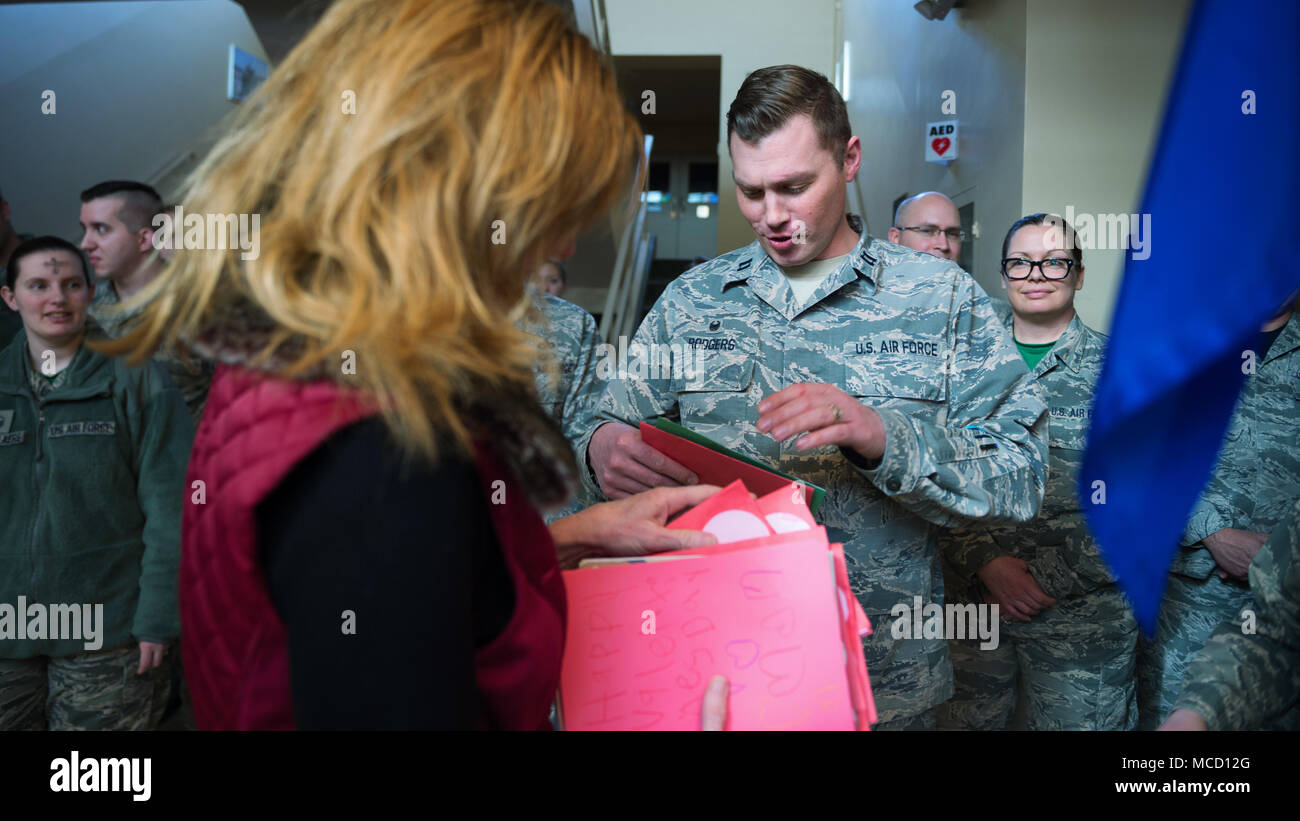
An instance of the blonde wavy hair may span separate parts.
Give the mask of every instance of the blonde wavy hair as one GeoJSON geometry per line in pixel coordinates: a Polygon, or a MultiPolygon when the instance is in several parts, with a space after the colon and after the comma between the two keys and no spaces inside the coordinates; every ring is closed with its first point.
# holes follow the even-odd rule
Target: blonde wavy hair
{"type": "Polygon", "coordinates": [[[332,370],[341,384],[355,386],[379,399],[396,438],[410,450],[436,456],[438,431],[451,432],[463,447],[470,442],[464,400],[482,391],[530,394],[538,340],[515,326],[527,303],[523,284],[536,266],[572,233],[593,224],[642,185],[642,131],[624,106],[609,64],[555,7],[536,0],[339,0],[245,104],[226,134],[192,175],[180,200],[188,213],[261,214],[260,256],[241,261],[239,251],[180,251],[138,301],[147,305],[132,333],[101,349],[140,360],[161,348],[184,348],[251,303],[273,328],[248,365],[290,380],[332,370]],[[339,364],[346,349],[355,352],[355,375],[342,375],[339,364]]]}

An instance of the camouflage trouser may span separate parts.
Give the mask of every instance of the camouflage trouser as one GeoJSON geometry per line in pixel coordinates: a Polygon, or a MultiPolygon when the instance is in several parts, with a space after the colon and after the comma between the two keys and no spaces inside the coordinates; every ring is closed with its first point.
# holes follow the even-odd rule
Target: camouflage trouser
{"type": "Polygon", "coordinates": [[[890,721],[879,722],[871,727],[872,731],[932,731],[936,729],[936,723],[935,710],[932,708],[922,713],[890,721]]]}
{"type": "Polygon", "coordinates": [[[1163,598],[1155,638],[1140,643],[1138,669],[1139,729],[1155,729],[1169,715],[1180,692],[1187,664],[1225,620],[1235,620],[1240,625],[1241,612],[1250,605],[1252,598],[1248,585],[1231,580],[1223,581],[1214,573],[1208,579],[1200,580],[1172,573],[1163,598]]]}
{"type": "Polygon", "coordinates": [[[1000,627],[1002,634],[997,648],[981,650],[979,640],[955,639],[948,642],[953,668],[955,691],[953,697],[936,708],[938,728],[942,730],[1005,730],[1010,728],[1019,692],[1017,655],[1013,640],[1006,633],[1006,621],[1000,627]]]}
{"type": "Polygon", "coordinates": [[[1001,621],[998,647],[981,651],[979,640],[953,640],[948,643],[954,667],[955,696],[937,708],[939,729],[990,730],[1008,729],[1015,713],[1017,696],[1024,695],[1028,730],[1133,730],[1137,724],[1135,665],[1138,630],[1132,611],[1116,588],[1109,587],[1072,599],[1064,599],[1026,623],[1001,621]]]}
{"type": "Polygon", "coordinates": [[[38,657],[18,660],[0,659],[0,730],[148,730],[156,727],[167,701],[171,684],[171,653],[169,649],[159,666],[141,675],[136,675],[141,655],[137,644],[125,648],[84,653],[62,658],[38,657]]]}

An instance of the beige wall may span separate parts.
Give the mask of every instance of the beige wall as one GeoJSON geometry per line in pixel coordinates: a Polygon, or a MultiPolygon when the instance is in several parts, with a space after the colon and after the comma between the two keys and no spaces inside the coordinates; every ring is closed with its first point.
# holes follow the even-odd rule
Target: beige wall
{"type": "MultiPolygon", "coordinates": [[[[1184,0],[1091,0],[1085,4],[1030,0],[1027,12],[1023,200],[1024,210],[1082,214],[1133,214],[1139,209],[1149,156],[1160,125],[1167,86],[1171,78],[1190,4],[1184,0]]],[[[1087,278],[1075,304],[1085,322],[1099,329],[1107,329],[1123,268],[1124,251],[1117,249],[1084,249],[1087,278]]],[[[1174,226],[1152,225],[1156,242],[1165,241],[1161,233],[1179,230],[1174,226]]]]}
{"type": "Polygon", "coordinates": [[[23,233],[50,233],[77,241],[78,192],[107,178],[149,181],[168,161],[196,148],[201,156],[219,120],[236,105],[225,98],[229,43],[265,60],[265,53],[241,6],[229,0],[177,0],[170,2],[43,3],[0,8],[0,27],[6,42],[25,44],[4,61],[0,76],[0,151],[3,162],[0,185],[11,204],[14,228],[23,233]],[[55,114],[42,114],[42,91],[55,91],[55,114]]]}
{"type": "MultiPolygon", "coordinates": [[[[1136,212],[1187,14],[1189,0],[1091,0],[1085,4],[1052,0],[981,0],[951,13],[945,21],[926,21],[905,2],[803,2],[796,7],[781,0],[760,0],[737,6],[700,0],[606,0],[614,54],[720,54],[723,58],[720,133],[725,134],[725,111],[746,72],[764,65],[793,61],[832,76],[843,44],[836,22],[837,7],[843,7],[839,29],[851,45],[849,115],[864,148],[863,171],[849,193],[850,209],[865,213],[871,233],[882,237],[892,222],[892,202],[903,191],[941,190],[961,205],[973,202],[978,235],[972,238],[972,274],[996,297],[1001,291],[997,268],[1002,236],[1015,218],[1033,211],[1102,215],[1136,212]],[[948,167],[924,162],[924,123],[951,118],[941,112],[941,94],[953,89],[961,128],[958,159],[948,167]]],[[[1085,249],[1088,277],[1077,303],[1085,322],[1106,330],[1125,256],[1120,248],[1085,249]]],[[[752,235],[729,193],[720,198],[719,251],[750,242],[752,235]]],[[[723,145],[720,174],[724,189],[732,171],[723,145]]]]}
{"type": "Polygon", "coordinates": [[[892,204],[900,194],[936,190],[951,196],[959,206],[973,202],[980,236],[967,239],[973,245],[972,272],[986,289],[998,288],[996,249],[1002,230],[1020,215],[1024,98],[1025,0],[980,0],[940,21],[928,21],[905,3],[845,3],[844,31],[851,48],[848,110],[853,128],[863,143],[863,169],[850,192],[850,205],[864,211],[871,234],[883,238],[892,224],[892,204]],[[959,158],[948,166],[925,162],[925,123],[956,118],[960,121],[959,158]],[[946,89],[955,92],[956,115],[943,114],[941,96],[946,89]]]}
{"type": "MultiPolygon", "coordinates": [[[[708,0],[604,0],[613,55],[719,55],[721,59],[721,85],[718,139],[725,140],[725,113],[746,75],[755,69],[774,64],[795,63],[833,77],[835,45],[835,0],[746,0],[736,3],[708,0]]],[[[755,235],[740,214],[731,183],[732,168],[725,144],[719,144],[719,200],[718,251],[723,252],[751,243],[755,235]]]]}

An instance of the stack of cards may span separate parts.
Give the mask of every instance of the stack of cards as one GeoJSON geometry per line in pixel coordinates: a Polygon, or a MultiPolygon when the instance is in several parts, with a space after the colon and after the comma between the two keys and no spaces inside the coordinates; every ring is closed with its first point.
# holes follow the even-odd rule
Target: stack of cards
{"type": "Polygon", "coordinates": [[[706,531],[718,538],[718,545],[634,559],[593,559],[564,574],[568,599],[568,622],[560,697],[561,722],[566,729],[699,729],[702,695],[713,675],[727,676],[731,685],[726,730],[823,729],[864,730],[877,720],[860,640],[871,628],[849,585],[841,544],[830,544],[808,509],[806,486],[794,481],[756,500],[738,480],[672,522],[668,527],[706,531]]]}
{"type": "Polygon", "coordinates": [[[825,495],[824,489],[774,469],[665,418],[656,418],[652,423],[641,422],[639,428],[643,442],[694,472],[702,483],[723,486],[737,479],[741,480],[751,492],[761,495],[769,494],[793,481],[799,485],[809,510],[815,515],[825,495]]]}

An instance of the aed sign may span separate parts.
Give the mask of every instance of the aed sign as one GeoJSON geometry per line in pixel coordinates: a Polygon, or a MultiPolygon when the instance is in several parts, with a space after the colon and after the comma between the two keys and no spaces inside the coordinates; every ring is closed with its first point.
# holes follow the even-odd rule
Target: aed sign
{"type": "Polygon", "coordinates": [[[926,125],[925,149],[927,162],[935,162],[946,163],[958,157],[958,120],[953,120],[930,123],[926,125]]]}

